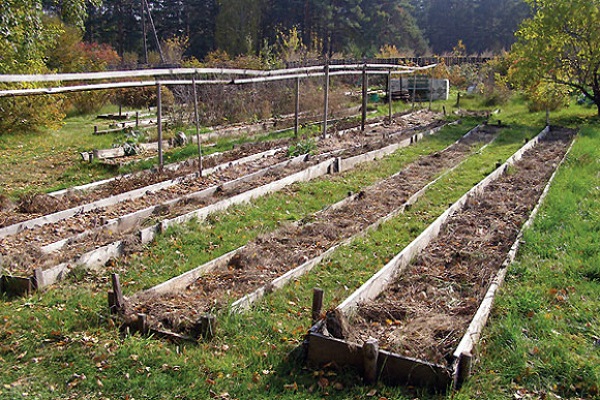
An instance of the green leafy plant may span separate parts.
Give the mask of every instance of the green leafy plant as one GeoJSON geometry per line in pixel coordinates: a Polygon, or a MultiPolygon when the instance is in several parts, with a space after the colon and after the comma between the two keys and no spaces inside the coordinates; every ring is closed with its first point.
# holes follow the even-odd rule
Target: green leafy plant
{"type": "Polygon", "coordinates": [[[288,156],[291,157],[298,156],[304,154],[312,154],[316,148],[316,144],[314,139],[303,139],[295,144],[290,146],[288,150],[288,156]]]}

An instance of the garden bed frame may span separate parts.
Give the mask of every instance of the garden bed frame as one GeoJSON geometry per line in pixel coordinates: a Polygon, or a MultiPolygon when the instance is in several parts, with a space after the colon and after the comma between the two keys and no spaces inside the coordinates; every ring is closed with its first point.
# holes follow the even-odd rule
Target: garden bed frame
{"type": "MultiPolygon", "coordinates": [[[[242,313],[250,309],[253,303],[259,300],[266,294],[283,287],[292,280],[304,275],[342,246],[348,245],[354,240],[365,235],[387,221],[404,212],[405,209],[418,201],[430,187],[464,163],[465,159],[447,170],[410,196],[402,205],[376,221],[361,232],[343,240],[331,247],[321,254],[305,262],[297,267],[239,299],[230,305],[229,310],[235,313],[242,313]]],[[[128,298],[123,298],[120,304],[115,303],[115,294],[121,290],[115,286],[109,294],[109,305],[112,310],[117,312],[124,307],[125,302],[131,302],[140,297],[152,296],[165,294],[183,289],[207,273],[227,265],[232,258],[247,247],[242,246],[196,268],[146,290],[138,292],[128,298]]],[[[125,327],[137,331],[156,334],[160,337],[165,337],[177,340],[184,338],[188,340],[195,340],[195,338],[187,337],[177,333],[150,328],[147,323],[147,315],[139,314],[136,319],[125,322],[125,327]]],[[[328,207],[327,211],[343,207],[354,200],[359,194],[354,194],[328,207]]],[[[478,131],[481,126],[477,126],[451,145],[449,147],[478,131]]],[[[205,320],[216,321],[216,316],[206,316],[205,320]]],[[[348,168],[353,168],[356,164],[353,160],[348,163],[348,168]]],[[[360,161],[364,155],[360,155],[353,158],[360,161]]],[[[482,151],[490,142],[482,147],[478,152],[482,151]]],[[[410,138],[411,141],[416,139],[410,138]]]]}
{"type": "MultiPolygon", "coordinates": [[[[451,387],[459,388],[470,375],[476,344],[489,315],[496,291],[502,283],[508,266],[514,261],[524,230],[532,224],[555,176],[560,165],[569,153],[569,148],[546,185],[535,207],[520,231],[501,267],[492,281],[478,310],[459,344],[453,354],[454,362],[452,366],[448,367],[378,349],[377,341],[367,341],[363,345],[327,336],[322,333],[325,322],[321,320],[317,321],[309,331],[304,344],[307,351],[307,362],[312,365],[322,365],[333,362],[336,366],[351,366],[363,372],[366,383],[374,383],[378,378],[390,384],[404,384],[421,386],[440,391],[444,391],[451,387]]],[[[550,131],[550,127],[546,127],[540,134],[526,144],[509,159],[452,205],[423,232],[377,273],[337,307],[336,311],[347,316],[353,314],[359,304],[376,298],[408,266],[414,257],[438,236],[443,225],[454,213],[462,209],[470,198],[482,193],[483,189],[502,175],[529,150],[536,146],[550,131]]]]}

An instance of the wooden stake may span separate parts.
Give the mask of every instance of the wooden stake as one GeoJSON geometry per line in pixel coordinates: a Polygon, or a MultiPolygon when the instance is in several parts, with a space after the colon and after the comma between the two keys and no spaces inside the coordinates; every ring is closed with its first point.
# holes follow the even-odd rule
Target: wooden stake
{"type": "Polygon", "coordinates": [[[130,324],[131,328],[135,331],[142,333],[140,334],[145,334],[149,331],[147,319],[147,315],[142,313],[138,313],[137,315],[137,319],[130,324]]]}
{"type": "Polygon", "coordinates": [[[136,111],[136,128],[140,127],[139,126],[139,111],[136,111]]]}
{"type": "Polygon", "coordinates": [[[199,110],[197,96],[197,90],[195,77],[196,76],[192,77],[193,85],[192,83],[193,91],[194,102],[195,122],[196,134],[197,140],[199,160],[199,174],[201,178],[203,174],[203,162],[202,147],[200,135],[199,124],[199,110]]]}
{"type": "Polygon", "coordinates": [[[317,288],[313,289],[312,312],[312,325],[313,325],[320,320],[322,309],[324,293],[323,289],[317,288]]]}
{"type": "Polygon", "coordinates": [[[43,280],[44,275],[41,266],[40,268],[36,268],[34,271],[33,278],[33,286],[35,290],[38,290],[44,287],[44,278],[43,280]]]}
{"type": "Polygon", "coordinates": [[[119,313],[123,310],[124,306],[124,298],[122,292],[121,286],[119,280],[119,275],[114,272],[111,276],[112,285],[114,297],[114,305],[111,311],[113,313],[119,313]]]}
{"type": "Polygon", "coordinates": [[[362,349],[363,353],[364,379],[366,384],[372,384],[376,383],[377,379],[377,375],[378,353],[379,349],[378,344],[378,340],[373,338],[369,338],[363,345],[362,349]]]}
{"type": "Polygon", "coordinates": [[[295,113],[294,132],[294,136],[298,138],[299,130],[299,120],[300,98],[300,79],[301,78],[297,77],[295,83],[295,113]]]}
{"type": "Polygon", "coordinates": [[[207,340],[211,340],[215,336],[216,328],[216,317],[211,314],[204,314],[196,321],[192,327],[192,334],[196,339],[201,337],[207,340]]]}
{"type": "Polygon", "coordinates": [[[323,131],[322,135],[324,139],[327,133],[328,117],[328,110],[329,88],[329,59],[327,59],[324,69],[325,73],[324,102],[324,106],[323,127],[323,131]]]}
{"type": "Polygon", "coordinates": [[[361,125],[361,132],[364,132],[365,128],[366,119],[367,111],[367,101],[368,81],[366,68],[366,64],[363,65],[362,78],[362,102],[361,125]]]}
{"type": "Polygon", "coordinates": [[[163,160],[162,137],[162,84],[158,82],[157,87],[157,115],[158,123],[158,147],[159,167],[159,171],[162,172],[163,168],[163,160]]]}
{"type": "Polygon", "coordinates": [[[472,355],[469,353],[461,353],[460,357],[459,357],[455,373],[455,388],[459,389],[465,381],[469,378],[471,374],[472,364],[472,355]]]}

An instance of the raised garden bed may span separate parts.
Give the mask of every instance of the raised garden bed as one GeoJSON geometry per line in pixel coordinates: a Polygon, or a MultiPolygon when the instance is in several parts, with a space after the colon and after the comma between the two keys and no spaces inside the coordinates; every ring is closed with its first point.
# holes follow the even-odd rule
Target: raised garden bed
{"type": "Polygon", "coordinates": [[[548,128],[452,206],[415,240],[337,308],[327,313],[327,317],[314,325],[307,337],[309,363],[320,365],[331,363],[340,366],[354,366],[363,373],[367,382],[372,382],[379,377],[388,383],[418,385],[442,391],[453,385],[460,386],[469,375],[475,345],[490,309],[494,294],[517,251],[522,228],[531,221],[557,167],[564,158],[573,135],[570,130],[548,128]]]}
{"type": "MultiPolygon", "coordinates": [[[[152,240],[156,234],[170,225],[182,223],[194,218],[205,218],[208,214],[277,190],[297,181],[312,179],[330,171],[336,165],[338,169],[348,161],[344,169],[352,168],[359,163],[379,158],[413,142],[425,134],[421,133],[402,140],[403,135],[383,141],[373,143],[368,146],[358,146],[348,150],[337,150],[335,154],[343,156],[349,154],[360,153],[372,147],[376,148],[390,140],[399,142],[365,154],[345,159],[341,157],[323,162],[302,172],[277,180],[281,175],[290,174],[284,170],[258,175],[256,181],[249,186],[242,177],[236,185],[228,183],[198,193],[198,199],[185,199],[150,207],[131,214],[104,222],[101,227],[75,235],[69,239],[63,239],[45,246],[42,253],[54,253],[47,257],[41,257],[40,251],[32,251],[25,255],[21,254],[12,258],[8,275],[4,279],[26,282],[29,278],[33,282],[25,288],[40,288],[48,285],[63,277],[70,268],[82,264],[88,267],[96,267],[104,265],[110,258],[118,257],[135,249],[137,245],[146,243],[152,240]],[[163,221],[141,230],[138,237],[126,237],[131,230],[144,224],[144,220],[167,218],[163,221]],[[201,207],[211,203],[215,204],[172,219],[167,217],[175,211],[180,215],[190,209],[201,207]],[[96,248],[86,253],[85,248],[96,248]],[[226,197],[222,201],[214,203],[217,199],[226,197]],[[272,184],[260,185],[272,180],[272,184]],[[27,273],[34,274],[27,279],[27,273]],[[114,241],[116,236],[123,239],[114,241]]],[[[332,146],[336,141],[323,140],[324,147],[332,146]]],[[[440,128],[436,128],[426,133],[431,134],[440,128]]],[[[289,165],[298,165],[295,169],[304,167],[297,163],[289,165]]],[[[8,284],[4,287],[13,287],[8,284]]]]}
{"type": "Polygon", "coordinates": [[[306,272],[337,247],[394,215],[413,202],[423,193],[423,189],[432,179],[457,165],[468,156],[476,143],[487,142],[495,136],[495,128],[477,129],[443,151],[421,158],[399,173],[297,224],[287,226],[253,241],[241,248],[156,287],[135,295],[126,301],[125,320],[135,329],[139,328],[142,319],[143,330],[159,332],[164,336],[168,331],[174,335],[193,336],[198,333],[197,320],[209,311],[226,308],[233,300],[232,308],[239,311],[244,309],[265,293],[283,285],[290,279],[306,272]]]}

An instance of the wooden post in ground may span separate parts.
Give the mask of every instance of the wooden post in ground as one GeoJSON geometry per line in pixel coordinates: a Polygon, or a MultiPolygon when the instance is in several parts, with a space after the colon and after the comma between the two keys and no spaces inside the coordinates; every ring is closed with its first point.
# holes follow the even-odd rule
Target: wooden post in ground
{"type": "Polygon", "coordinates": [[[361,125],[361,132],[364,132],[365,128],[367,111],[367,100],[368,82],[366,64],[363,64],[362,79],[362,102],[361,125]]]}
{"type": "Polygon", "coordinates": [[[550,114],[549,109],[550,108],[546,107],[546,125],[547,127],[550,126],[550,114]]]}
{"type": "MultiPolygon", "coordinates": [[[[121,286],[119,280],[119,275],[115,273],[111,274],[111,279],[113,291],[112,292],[113,294],[112,305],[109,299],[109,303],[111,308],[111,313],[115,314],[119,313],[123,310],[124,306],[124,298],[122,292],[121,286]]],[[[109,297],[110,299],[110,294],[109,297]]]]}
{"type": "Polygon", "coordinates": [[[373,338],[369,338],[366,342],[363,343],[362,352],[363,350],[363,359],[364,375],[365,383],[370,384],[376,383],[377,379],[377,375],[378,353],[379,349],[378,344],[378,340],[373,338]]]}
{"type": "Polygon", "coordinates": [[[139,126],[139,111],[136,111],[136,118],[135,116],[136,120],[135,125],[137,129],[139,126]]]}
{"type": "Polygon", "coordinates": [[[195,124],[197,143],[198,148],[199,166],[199,176],[202,177],[203,173],[203,162],[202,147],[200,135],[199,122],[199,110],[197,96],[197,90],[195,76],[193,76],[192,79],[193,92],[194,102],[195,124]]]}
{"type": "Polygon", "coordinates": [[[321,315],[323,302],[324,292],[321,288],[313,288],[312,313],[312,326],[319,320],[321,315]]]}
{"type": "Polygon", "coordinates": [[[41,267],[35,269],[33,275],[33,286],[35,290],[39,290],[45,286],[44,283],[44,276],[42,268],[41,267]]]}
{"type": "Polygon", "coordinates": [[[388,83],[387,87],[388,93],[388,107],[389,105],[388,116],[389,124],[393,123],[392,122],[393,109],[392,90],[392,72],[390,69],[388,72],[388,83]]]}
{"type": "Polygon", "coordinates": [[[301,78],[297,77],[295,83],[295,113],[294,132],[294,136],[298,138],[299,130],[299,124],[300,94],[300,79],[301,78]]]}
{"type": "Polygon", "coordinates": [[[163,171],[163,159],[162,136],[162,84],[157,82],[157,112],[158,134],[158,153],[159,171],[163,171]]]}
{"type": "Polygon", "coordinates": [[[462,353],[459,358],[457,363],[455,375],[455,380],[454,384],[456,389],[460,389],[463,383],[468,379],[471,374],[472,366],[472,355],[469,353],[462,353]]]}
{"type": "Polygon", "coordinates": [[[328,118],[328,110],[329,88],[329,59],[327,59],[324,68],[325,73],[324,92],[324,107],[323,124],[323,128],[322,137],[326,137],[327,132],[328,118]]]}

